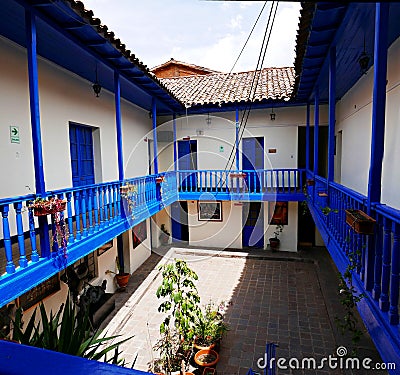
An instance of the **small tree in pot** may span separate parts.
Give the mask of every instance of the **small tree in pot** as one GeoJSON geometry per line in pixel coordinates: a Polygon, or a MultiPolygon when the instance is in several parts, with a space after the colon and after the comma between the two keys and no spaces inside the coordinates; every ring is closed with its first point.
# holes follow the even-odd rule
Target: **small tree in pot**
{"type": "Polygon", "coordinates": [[[270,247],[272,251],[276,251],[279,247],[280,246],[280,242],[279,235],[282,233],[283,229],[283,225],[279,224],[278,224],[275,229],[274,233],[274,237],[272,237],[269,239],[270,245],[270,247]]]}

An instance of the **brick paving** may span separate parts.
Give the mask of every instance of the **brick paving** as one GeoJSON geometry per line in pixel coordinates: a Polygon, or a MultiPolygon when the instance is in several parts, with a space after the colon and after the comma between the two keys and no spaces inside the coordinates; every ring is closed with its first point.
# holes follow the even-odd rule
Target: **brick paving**
{"type": "MultiPolygon", "coordinates": [[[[152,352],[151,348],[159,337],[159,325],[164,316],[157,311],[159,302],[154,294],[161,281],[158,265],[168,261],[174,257],[186,260],[190,267],[199,275],[198,288],[203,304],[212,301],[218,303],[222,301],[229,302],[225,317],[230,328],[222,342],[220,354],[221,358],[217,368],[219,375],[245,375],[250,367],[261,373],[257,366],[257,360],[264,356],[266,342],[278,342],[277,358],[298,358],[301,363],[302,358],[313,358],[320,359],[334,354],[338,345],[347,345],[348,341],[339,338],[331,316],[338,308],[329,293],[323,293],[321,289],[337,283],[333,268],[329,270],[329,262],[322,262],[322,273],[326,276],[321,282],[321,269],[312,257],[302,257],[296,254],[265,256],[266,252],[249,257],[244,253],[172,248],[164,257],[154,254],[134,273],[126,292],[116,294],[116,312],[102,325],[109,335],[120,334],[124,337],[135,335],[132,339],[121,348],[127,361],[132,361],[137,353],[136,369],[148,371],[148,362],[157,354],[152,352]]],[[[346,372],[330,369],[326,366],[321,370],[279,369],[277,374],[363,374],[363,372],[346,372]]],[[[379,358],[367,336],[363,343],[363,347],[368,355],[379,358]]]]}

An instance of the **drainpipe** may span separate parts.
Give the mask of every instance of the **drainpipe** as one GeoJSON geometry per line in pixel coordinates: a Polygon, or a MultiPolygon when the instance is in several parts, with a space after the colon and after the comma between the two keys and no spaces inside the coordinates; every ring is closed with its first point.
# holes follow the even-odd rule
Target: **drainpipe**
{"type": "Polygon", "coordinates": [[[173,146],[174,164],[174,170],[176,173],[177,169],[177,141],[176,122],[176,115],[174,112],[173,117],[173,146]]]}

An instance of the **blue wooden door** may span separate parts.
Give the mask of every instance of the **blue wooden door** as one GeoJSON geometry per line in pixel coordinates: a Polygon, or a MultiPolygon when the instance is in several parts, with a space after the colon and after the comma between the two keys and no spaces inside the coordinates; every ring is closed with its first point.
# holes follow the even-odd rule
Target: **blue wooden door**
{"type": "Polygon", "coordinates": [[[176,201],[171,206],[171,220],[172,226],[171,224],[172,234],[172,242],[183,242],[189,240],[188,217],[188,210],[186,201],[176,201]]]}
{"type": "Polygon", "coordinates": [[[244,170],[251,171],[246,177],[246,183],[248,188],[251,193],[255,191],[259,192],[261,184],[259,179],[262,174],[259,174],[252,171],[259,170],[264,169],[264,137],[253,137],[251,138],[244,138],[242,142],[242,169],[244,170]]]}
{"type": "MultiPolygon", "coordinates": [[[[178,170],[197,170],[197,141],[193,140],[183,140],[178,142],[178,170]]],[[[182,176],[181,186],[184,191],[196,191],[197,185],[196,173],[185,173],[180,175],[182,176]]]]}
{"type": "Polygon", "coordinates": [[[264,248],[264,225],[263,202],[248,202],[243,205],[243,219],[242,243],[243,247],[264,248]]]}
{"type": "Polygon", "coordinates": [[[70,140],[70,150],[71,160],[72,178],[73,186],[76,187],[93,184],[95,183],[94,170],[94,158],[93,145],[92,128],[85,126],[74,124],[70,124],[69,130],[70,140]]]}

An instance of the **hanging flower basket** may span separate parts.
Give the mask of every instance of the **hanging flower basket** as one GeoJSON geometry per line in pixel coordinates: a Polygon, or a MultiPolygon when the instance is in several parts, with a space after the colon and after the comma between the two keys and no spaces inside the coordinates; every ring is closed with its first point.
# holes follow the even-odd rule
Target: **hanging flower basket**
{"type": "Polygon", "coordinates": [[[307,179],[306,182],[307,186],[314,186],[315,184],[315,180],[313,179],[307,179]]]}
{"type": "Polygon", "coordinates": [[[160,183],[164,182],[164,176],[158,176],[160,177],[156,177],[156,183],[160,183]]]}
{"type": "Polygon", "coordinates": [[[50,198],[49,200],[41,199],[43,198],[39,198],[34,201],[30,207],[33,208],[34,214],[34,216],[45,216],[51,214],[55,214],[55,213],[64,211],[66,207],[66,201],[61,199],[55,198],[50,198]]]}
{"type": "Polygon", "coordinates": [[[229,174],[230,178],[246,178],[247,174],[242,172],[234,172],[229,174]]]}
{"type": "Polygon", "coordinates": [[[346,222],[356,233],[369,235],[374,233],[374,226],[377,220],[375,220],[362,211],[353,209],[345,209],[346,217],[346,222]]]}

